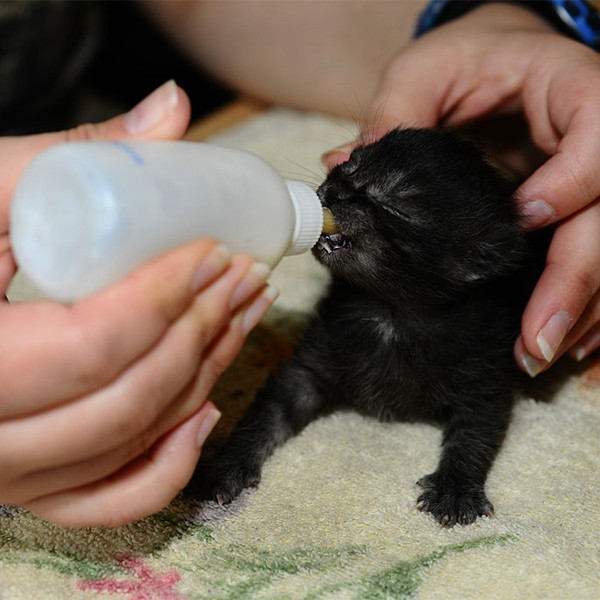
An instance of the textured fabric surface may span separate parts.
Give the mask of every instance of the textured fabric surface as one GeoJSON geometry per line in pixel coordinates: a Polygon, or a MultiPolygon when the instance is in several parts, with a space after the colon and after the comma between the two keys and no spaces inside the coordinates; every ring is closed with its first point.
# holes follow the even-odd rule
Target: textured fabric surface
{"type": "MultiPolygon", "coordinates": [[[[526,397],[518,402],[508,438],[489,476],[487,491],[498,512],[493,519],[480,519],[472,526],[443,529],[428,515],[415,510],[416,480],[436,466],[440,436],[438,429],[422,424],[384,424],[345,411],[317,421],[283,447],[267,462],[260,488],[246,492],[226,509],[213,503],[193,504],[179,499],[163,512],[127,527],[111,530],[99,528],[74,531],[51,525],[26,512],[5,507],[0,510],[0,597],[4,600],[42,598],[215,599],[354,599],[415,598],[428,600],[545,598],[590,600],[600,597],[600,479],[600,363],[592,360],[581,366],[564,365],[557,382],[540,403],[526,397]]],[[[283,260],[271,279],[283,291],[276,307],[252,336],[241,356],[211,395],[225,413],[213,439],[225,436],[270,368],[289,355],[309,311],[327,280],[324,271],[308,255],[283,260]]],[[[317,182],[323,176],[318,157],[324,151],[353,137],[353,128],[344,122],[274,109],[217,140],[221,143],[244,147],[265,157],[287,176],[317,182]]],[[[12,289],[12,298],[31,297],[36,293],[21,280],[12,289]]]]}

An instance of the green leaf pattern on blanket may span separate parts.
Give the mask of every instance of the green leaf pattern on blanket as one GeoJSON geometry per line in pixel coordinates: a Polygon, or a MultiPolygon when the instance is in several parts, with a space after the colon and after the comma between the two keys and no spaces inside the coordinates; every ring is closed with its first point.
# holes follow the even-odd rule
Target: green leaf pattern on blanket
{"type": "MultiPolygon", "coordinates": [[[[161,559],[162,568],[181,576],[180,584],[189,590],[180,597],[188,599],[249,600],[260,596],[264,598],[280,598],[280,594],[271,594],[269,588],[289,576],[336,572],[339,578],[335,583],[318,584],[301,596],[306,600],[320,600],[340,593],[363,600],[396,599],[409,598],[417,592],[428,570],[450,555],[489,546],[516,541],[516,536],[510,534],[486,536],[441,547],[425,555],[397,563],[373,574],[347,577],[346,573],[353,572],[352,566],[369,554],[369,548],[363,545],[349,545],[336,548],[311,546],[274,551],[232,543],[224,547],[216,543],[210,527],[202,523],[193,523],[180,514],[165,511],[139,523],[132,531],[140,528],[155,531],[155,541],[141,556],[130,546],[131,556],[138,556],[139,568],[143,568],[144,556],[149,559],[161,559]],[[208,551],[200,561],[189,560],[179,561],[162,556],[162,549],[174,542],[185,539],[200,543],[208,551]]],[[[74,578],[79,589],[135,598],[136,574],[126,566],[119,552],[126,549],[117,544],[104,556],[82,555],[59,544],[54,547],[46,536],[24,540],[11,535],[9,520],[0,520],[0,550],[12,550],[0,553],[0,564],[20,564],[74,578]]],[[[60,528],[50,525],[45,534],[60,532],[60,528]]],[[[171,586],[168,598],[180,598],[171,586]]]]}
{"type": "MultiPolygon", "coordinates": [[[[230,574],[224,573],[221,579],[211,580],[210,589],[191,597],[197,600],[211,599],[226,600],[254,600],[260,591],[263,598],[281,598],[278,594],[268,595],[268,588],[277,578],[302,573],[323,572],[348,566],[352,559],[361,557],[368,553],[366,546],[348,546],[340,549],[324,548],[303,548],[284,551],[279,553],[269,552],[256,548],[231,546],[227,552],[218,551],[215,557],[222,559],[230,572],[234,571],[243,575],[242,580],[232,583],[230,574]]],[[[417,557],[410,561],[402,561],[393,566],[378,573],[323,586],[303,596],[303,600],[318,600],[340,592],[345,592],[360,600],[376,600],[408,598],[416,593],[423,579],[424,572],[449,555],[481,547],[516,541],[516,536],[509,534],[487,536],[452,545],[443,546],[427,555],[417,557]]]]}
{"type": "Polygon", "coordinates": [[[222,566],[223,571],[221,575],[211,579],[210,588],[192,597],[197,600],[208,598],[223,600],[253,600],[259,592],[264,591],[276,580],[282,577],[304,573],[323,572],[340,567],[356,557],[364,555],[367,550],[364,546],[349,546],[337,549],[319,547],[305,548],[296,548],[279,552],[271,552],[255,547],[232,545],[225,550],[217,550],[214,554],[215,561],[222,566]]]}
{"type": "Polygon", "coordinates": [[[414,595],[422,582],[424,571],[449,555],[480,547],[515,541],[516,536],[508,534],[477,538],[462,543],[444,546],[424,556],[419,556],[410,561],[402,561],[390,568],[373,575],[367,576],[355,581],[325,587],[315,593],[309,595],[303,600],[316,600],[328,593],[344,590],[352,591],[355,597],[364,600],[379,600],[408,598],[414,595]]]}

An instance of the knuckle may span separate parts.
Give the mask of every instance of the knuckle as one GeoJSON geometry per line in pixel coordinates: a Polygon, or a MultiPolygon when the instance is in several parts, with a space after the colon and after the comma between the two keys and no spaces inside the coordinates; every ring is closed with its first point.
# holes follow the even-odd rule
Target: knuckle
{"type": "Polygon", "coordinates": [[[571,171],[564,174],[564,176],[570,180],[570,189],[574,189],[578,190],[578,194],[581,198],[585,198],[589,201],[594,200],[598,195],[600,191],[597,179],[595,175],[590,176],[589,169],[583,162],[576,157],[570,158],[573,162],[571,171]]]}
{"type": "Polygon", "coordinates": [[[123,460],[125,464],[129,463],[135,460],[140,459],[146,460],[152,448],[160,437],[161,431],[155,426],[151,426],[150,428],[146,428],[133,439],[133,440],[126,444],[123,460]]]}
{"type": "Polygon", "coordinates": [[[234,338],[236,339],[230,338],[228,341],[228,348],[224,351],[214,353],[207,361],[207,366],[213,382],[223,374],[231,365],[242,346],[244,339],[241,333],[234,338]]]}
{"type": "Polygon", "coordinates": [[[82,123],[64,132],[66,142],[81,141],[89,141],[98,139],[98,126],[91,123],[82,123]]]}
{"type": "Polygon", "coordinates": [[[77,369],[77,378],[85,389],[91,390],[96,389],[106,382],[112,374],[112,362],[110,354],[106,349],[100,345],[87,346],[84,356],[79,361],[77,369]]]}
{"type": "MultiPolygon", "coordinates": [[[[113,415],[112,424],[112,433],[113,439],[132,444],[132,452],[142,446],[143,440],[143,433],[153,422],[155,418],[155,412],[147,407],[143,397],[142,399],[139,394],[128,394],[123,400],[122,406],[118,412],[113,415]],[[137,440],[137,442],[131,442],[131,440],[137,440]]],[[[140,454],[147,448],[144,448],[136,454],[140,454]]]]}
{"type": "Polygon", "coordinates": [[[589,271],[585,270],[586,271],[577,271],[572,274],[572,287],[576,292],[576,297],[581,298],[586,304],[595,294],[598,288],[598,283],[597,276],[589,271]]]}
{"type": "Polygon", "coordinates": [[[208,395],[209,391],[213,386],[225,369],[227,367],[219,361],[208,360],[203,365],[196,389],[203,397],[208,395]]]}
{"type": "Polygon", "coordinates": [[[143,298],[143,309],[157,326],[163,329],[170,325],[186,308],[192,300],[192,289],[181,284],[186,278],[182,275],[191,269],[180,256],[170,256],[142,267],[129,275],[129,283],[133,288],[137,288],[140,298],[143,298]]]}
{"type": "Polygon", "coordinates": [[[98,388],[113,376],[114,366],[114,356],[108,340],[84,325],[79,325],[70,329],[70,347],[78,350],[77,357],[74,367],[73,377],[79,382],[83,389],[90,390],[98,388]]]}
{"type": "Polygon", "coordinates": [[[231,365],[237,353],[238,348],[241,348],[242,342],[230,346],[226,351],[216,351],[205,357],[200,364],[199,379],[200,386],[198,386],[206,396],[209,391],[220,377],[231,365]]]}

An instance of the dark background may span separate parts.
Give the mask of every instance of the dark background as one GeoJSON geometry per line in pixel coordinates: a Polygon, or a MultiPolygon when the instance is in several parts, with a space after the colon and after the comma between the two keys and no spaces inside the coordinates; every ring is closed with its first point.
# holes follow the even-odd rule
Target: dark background
{"type": "Polygon", "coordinates": [[[83,122],[99,121],[129,109],[159,85],[172,78],[190,95],[193,120],[214,110],[231,99],[232,93],[194,65],[159,31],[134,2],[128,0],[112,1],[94,1],[2,0],[0,4],[0,135],[33,133],[61,129],[83,122]]]}

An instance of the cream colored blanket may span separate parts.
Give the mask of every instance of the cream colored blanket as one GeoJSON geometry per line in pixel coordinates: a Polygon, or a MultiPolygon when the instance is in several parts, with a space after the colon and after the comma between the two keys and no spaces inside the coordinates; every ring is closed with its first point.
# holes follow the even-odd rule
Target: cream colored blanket
{"type": "MultiPolygon", "coordinates": [[[[72,531],[46,523],[24,511],[0,507],[0,596],[1,600],[82,598],[175,599],[377,599],[416,598],[426,600],[467,599],[599,599],[600,591],[600,362],[589,361],[583,368],[571,369],[562,385],[542,404],[526,398],[518,403],[506,443],[492,469],[486,489],[496,508],[496,516],[468,526],[443,529],[428,515],[415,510],[416,480],[436,466],[441,432],[424,424],[384,424],[350,413],[339,413],[316,422],[279,450],[267,463],[260,488],[244,494],[227,509],[210,502],[199,506],[178,500],[160,514],[123,528],[72,531]]],[[[276,307],[252,336],[240,358],[222,380],[212,396],[226,414],[215,436],[225,435],[271,367],[288,356],[302,324],[327,280],[324,272],[308,255],[284,260],[275,271],[271,281],[283,291],[276,307]]],[[[251,150],[271,161],[284,175],[317,183],[324,175],[318,159],[323,151],[354,137],[351,124],[275,108],[214,141],[251,150]]],[[[32,297],[35,293],[21,280],[12,288],[12,299],[32,297]]]]}

